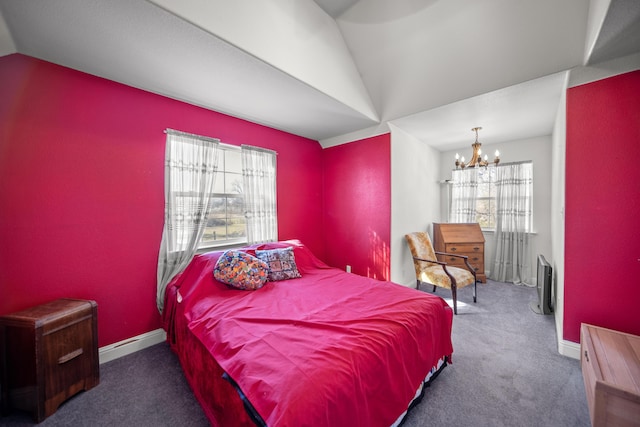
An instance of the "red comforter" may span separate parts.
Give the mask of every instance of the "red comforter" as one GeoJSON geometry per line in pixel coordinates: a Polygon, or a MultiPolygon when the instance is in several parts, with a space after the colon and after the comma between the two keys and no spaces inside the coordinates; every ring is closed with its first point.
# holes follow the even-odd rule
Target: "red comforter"
{"type": "Polygon", "coordinates": [[[206,348],[222,369],[233,379],[268,426],[389,426],[406,410],[421,382],[439,359],[452,354],[451,333],[452,311],[441,298],[395,284],[362,277],[326,266],[298,241],[269,244],[265,248],[292,246],[302,278],[268,283],[257,291],[237,290],[214,280],[212,272],[220,251],[197,256],[182,274],[169,286],[167,295],[174,294],[176,298],[165,303],[166,327],[170,337],[173,332],[171,314],[184,317],[189,330],[206,348]]]}

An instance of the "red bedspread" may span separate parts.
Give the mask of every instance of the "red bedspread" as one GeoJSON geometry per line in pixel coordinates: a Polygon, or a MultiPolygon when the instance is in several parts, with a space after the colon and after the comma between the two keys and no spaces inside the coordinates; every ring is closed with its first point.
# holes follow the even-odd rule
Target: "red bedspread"
{"type": "MultiPolygon", "coordinates": [[[[268,283],[257,291],[237,290],[214,280],[211,272],[220,253],[200,254],[171,286],[168,295],[177,291],[179,303],[168,299],[165,310],[185,318],[188,328],[209,351],[223,370],[234,380],[268,426],[390,426],[406,409],[422,380],[441,357],[452,355],[451,333],[452,311],[441,298],[391,283],[370,279],[327,267],[298,242],[286,242],[295,247],[295,258],[303,278],[268,283]]],[[[281,242],[267,247],[284,246],[281,242]]],[[[167,324],[167,332],[172,332],[171,325],[167,324]]]]}

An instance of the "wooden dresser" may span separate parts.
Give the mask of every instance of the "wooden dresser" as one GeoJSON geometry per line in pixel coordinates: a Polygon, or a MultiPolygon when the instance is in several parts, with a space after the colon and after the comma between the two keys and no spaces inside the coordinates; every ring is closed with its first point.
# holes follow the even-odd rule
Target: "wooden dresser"
{"type": "Polygon", "coordinates": [[[591,421],[593,427],[610,426],[640,426],[640,337],[582,323],[581,328],[581,366],[591,421]]]}
{"type": "Polygon", "coordinates": [[[0,347],[2,403],[2,413],[6,414],[13,408],[32,412],[35,422],[40,422],[55,412],[60,404],[78,392],[92,388],[99,384],[99,370],[97,328],[97,304],[93,301],[69,299],[59,299],[52,302],[0,317],[0,347]]]}
{"type": "MultiPolygon", "coordinates": [[[[481,282],[486,283],[484,251],[484,245],[485,241],[484,236],[478,223],[433,223],[433,231],[434,237],[433,241],[435,251],[451,253],[468,256],[469,264],[475,269],[477,278],[481,282]]],[[[438,260],[457,267],[466,268],[463,258],[438,256],[438,260]]]]}

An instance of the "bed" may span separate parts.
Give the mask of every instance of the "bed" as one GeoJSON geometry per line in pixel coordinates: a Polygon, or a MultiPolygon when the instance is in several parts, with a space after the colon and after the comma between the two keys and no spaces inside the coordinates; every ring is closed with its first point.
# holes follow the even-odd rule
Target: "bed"
{"type": "Polygon", "coordinates": [[[299,241],[293,240],[243,248],[243,252],[255,256],[257,251],[291,248],[300,277],[286,280],[268,281],[258,290],[236,289],[215,279],[213,272],[223,252],[211,252],[195,256],[186,269],[172,280],[166,291],[163,318],[168,341],[178,357],[188,382],[212,426],[379,426],[386,427],[400,424],[411,406],[420,401],[425,387],[450,362],[453,350],[451,341],[452,311],[442,298],[396,284],[363,277],[327,266],[299,241]]]}

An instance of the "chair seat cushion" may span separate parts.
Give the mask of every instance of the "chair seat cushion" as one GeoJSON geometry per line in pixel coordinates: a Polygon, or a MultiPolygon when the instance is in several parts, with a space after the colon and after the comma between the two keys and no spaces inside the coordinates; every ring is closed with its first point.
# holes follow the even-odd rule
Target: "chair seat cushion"
{"type": "MultiPolygon", "coordinates": [[[[419,280],[422,282],[449,289],[451,288],[451,280],[444,271],[443,267],[435,264],[434,266],[423,268],[419,276],[419,280]]],[[[447,269],[451,275],[455,278],[457,284],[457,288],[462,288],[474,283],[474,277],[472,273],[465,269],[457,267],[447,266],[447,269]]]]}

